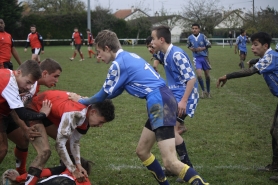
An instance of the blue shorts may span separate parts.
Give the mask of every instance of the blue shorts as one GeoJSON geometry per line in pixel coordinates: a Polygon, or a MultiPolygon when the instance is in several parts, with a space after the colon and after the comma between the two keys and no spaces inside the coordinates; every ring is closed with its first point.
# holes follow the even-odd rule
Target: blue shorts
{"type": "Polygon", "coordinates": [[[177,103],[175,98],[173,94],[170,89],[166,86],[160,88],[153,91],[147,95],[147,106],[148,116],[151,124],[152,130],[154,130],[160,127],[165,126],[175,126],[176,124],[177,110],[177,103]]]}
{"type": "Polygon", "coordinates": [[[194,57],[193,59],[196,69],[209,70],[211,70],[211,67],[209,62],[208,57],[202,56],[198,57],[194,57]]]}
{"type": "Polygon", "coordinates": [[[247,52],[239,50],[239,54],[242,55],[247,55],[247,52]]]}

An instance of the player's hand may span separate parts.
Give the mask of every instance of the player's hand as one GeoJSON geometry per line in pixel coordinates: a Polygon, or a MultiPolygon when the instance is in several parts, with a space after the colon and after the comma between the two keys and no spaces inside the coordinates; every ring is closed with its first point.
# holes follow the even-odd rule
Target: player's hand
{"type": "Polygon", "coordinates": [[[180,101],[178,104],[178,117],[180,117],[186,114],[186,111],[187,101],[180,101]]]}
{"type": "Polygon", "coordinates": [[[221,87],[223,87],[227,81],[226,75],[221,77],[217,80],[217,87],[218,89],[221,84],[221,87]],[[222,85],[221,83],[222,81],[222,85]]]}
{"type": "Polygon", "coordinates": [[[79,183],[84,182],[86,182],[85,176],[80,172],[79,172],[77,168],[73,173],[73,175],[79,183]]]}
{"type": "Polygon", "coordinates": [[[25,48],[24,51],[25,53],[27,50],[27,48],[25,48]]]}
{"type": "Polygon", "coordinates": [[[12,181],[16,181],[17,176],[20,176],[14,172],[16,171],[9,170],[11,171],[9,171],[5,174],[5,178],[7,178],[11,180],[12,181]]]}
{"type": "Polygon", "coordinates": [[[87,171],[80,165],[82,164],[76,164],[76,166],[80,173],[81,172],[87,179],[88,177],[87,171]]]}
{"type": "Polygon", "coordinates": [[[24,134],[25,132],[26,136],[29,140],[33,140],[37,137],[41,137],[41,133],[37,131],[36,126],[37,125],[34,125],[30,127],[26,127],[26,129],[24,129],[24,134]]]}
{"type": "Polygon", "coordinates": [[[193,52],[197,51],[196,50],[196,49],[192,47],[188,48],[193,52]]]}
{"type": "Polygon", "coordinates": [[[70,45],[72,46],[73,44],[71,41],[70,45]]]}
{"type": "Polygon", "coordinates": [[[50,100],[44,100],[42,103],[42,108],[41,106],[40,112],[42,112],[46,114],[46,116],[48,116],[51,110],[52,106],[52,104],[50,100]]]}
{"type": "Polygon", "coordinates": [[[44,54],[44,51],[41,51],[41,54],[44,54]]]}
{"type": "Polygon", "coordinates": [[[78,102],[82,97],[79,95],[75,93],[71,92],[69,93],[68,94],[68,99],[72,100],[73,101],[78,102]]]}

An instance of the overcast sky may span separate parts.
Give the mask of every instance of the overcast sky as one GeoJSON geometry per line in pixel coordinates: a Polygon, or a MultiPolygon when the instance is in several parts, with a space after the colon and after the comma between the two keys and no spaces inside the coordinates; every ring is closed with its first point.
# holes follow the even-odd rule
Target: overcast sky
{"type": "MultiPolygon", "coordinates": [[[[181,7],[188,4],[189,0],[90,0],[91,8],[93,10],[96,5],[100,5],[105,8],[109,8],[113,10],[114,13],[117,9],[128,9],[132,7],[130,6],[136,6],[140,5],[140,7],[147,8],[151,9],[150,10],[147,14],[153,15],[154,12],[161,10],[163,4],[164,8],[166,9],[168,13],[175,13],[180,12],[182,11],[181,7]]],[[[249,9],[251,12],[252,8],[253,0],[219,0],[219,6],[224,6],[224,8],[228,10],[230,6],[232,9],[243,8],[248,11],[249,9]]],[[[259,10],[260,7],[265,8],[269,5],[272,9],[273,6],[277,11],[278,9],[278,0],[254,0],[255,4],[255,10],[259,10]]],[[[81,0],[83,1],[87,4],[87,0],[81,0]]]]}

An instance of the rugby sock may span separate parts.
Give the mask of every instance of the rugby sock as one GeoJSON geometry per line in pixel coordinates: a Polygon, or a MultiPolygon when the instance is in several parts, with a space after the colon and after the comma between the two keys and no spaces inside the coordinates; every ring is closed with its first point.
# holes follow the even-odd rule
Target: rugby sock
{"type": "Polygon", "coordinates": [[[198,80],[201,87],[202,91],[204,91],[204,83],[202,77],[198,77],[198,80]]]}
{"type": "Polygon", "coordinates": [[[23,174],[16,177],[16,182],[20,183],[24,183],[26,179],[28,174],[26,173],[23,174]]]}
{"type": "Polygon", "coordinates": [[[206,80],[206,84],[207,92],[210,93],[210,77],[207,77],[206,80]]]}
{"type": "Polygon", "coordinates": [[[95,55],[94,51],[92,50],[89,51],[94,55],[95,55]]]}
{"type": "Polygon", "coordinates": [[[88,51],[89,55],[89,58],[91,58],[91,50],[88,51]]]}
{"type": "Polygon", "coordinates": [[[176,150],[180,158],[181,162],[184,162],[182,163],[189,165],[187,166],[193,167],[192,163],[190,161],[189,157],[187,153],[186,144],[185,146],[184,140],[180,145],[176,145],[176,150]]]}
{"type": "Polygon", "coordinates": [[[17,146],[14,149],[14,154],[16,158],[16,169],[20,175],[25,173],[27,172],[26,169],[26,165],[28,153],[28,148],[26,149],[22,149],[17,146]]]}
{"type": "Polygon", "coordinates": [[[75,58],[76,56],[76,52],[74,52],[74,54],[72,58],[75,58]]]}
{"type": "Polygon", "coordinates": [[[143,165],[147,167],[147,168],[153,175],[157,181],[160,185],[169,185],[169,184],[165,175],[161,167],[161,166],[157,160],[156,160],[154,155],[152,153],[151,155],[147,160],[143,162],[143,165]]]}
{"type": "Polygon", "coordinates": [[[84,59],[83,56],[83,55],[80,51],[80,55],[82,59],[84,59]]]}
{"type": "Polygon", "coordinates": [[[39,169],[34,167],[30,167],[29,166],[28,175],[26,179],[25,185],[36,185],[37,182],[40,177],[40,175],[42,171],[42,170],[39,169]]]}
{"type": "Polygon", "coordinates": [[[240,65],[241,69],[244,68],[244,63],[242,59],[240,62],[240,65]]]}
{"type": "Polygon", "coordinates": [[[204,181],[198,174],[194,169],[185,164],[184,168],[182,170],[179,175],[179,178],[183,179],[184,181],[188,182],[193,185],[209,185],[209,183],[205,183],[204,181]]]}

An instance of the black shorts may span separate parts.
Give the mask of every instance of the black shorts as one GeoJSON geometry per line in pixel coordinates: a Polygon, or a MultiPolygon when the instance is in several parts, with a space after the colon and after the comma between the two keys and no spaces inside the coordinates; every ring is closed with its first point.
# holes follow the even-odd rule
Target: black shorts
{"type": "Polygon", "coordinates": [[[32,54],[35,54],[40,55],[41,49],[42,48],[35,48],[31,50],[32,54]]]}
{"type": "Polygon", "coordinates": [[[12,62],[8,61],[4,62],[3,61],[3,66],[0,67],[1,68],[3,68],[13,70],[13,66],[12,62]]]}
{"type": "Polygon", "coordinates": [[[52,176],[48,178],[43,180],[42,181],[37,183],[37,185],[76,185],[75,181],[67,177],[63,176],[59,176],[53,177],[52,176]]]}
{"type": "Polygon", "coordinates": [[[79,51],[80,51],[81,47],[81,44],[75,44],[75,49],[79,51]]]}
{"type": "Polygon", "coordinates": [[[8,134],[15,130],[16,129],[20,127],[16,124],[11,115],[7,115],[9,116],[1,116],[0,128],[0,132],[2,132],[8,134]]]}

